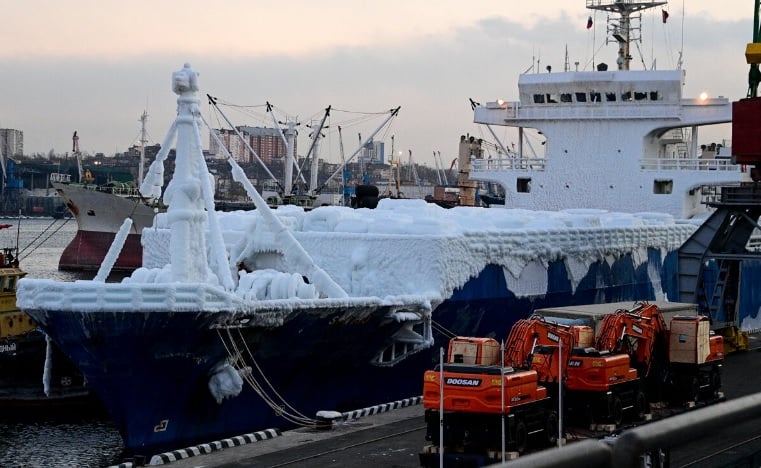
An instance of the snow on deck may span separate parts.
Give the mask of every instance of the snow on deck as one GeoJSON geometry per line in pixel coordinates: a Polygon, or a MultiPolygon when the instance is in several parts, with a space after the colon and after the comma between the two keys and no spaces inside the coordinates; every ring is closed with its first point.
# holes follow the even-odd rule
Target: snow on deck
{"type": "MultiPolygon", "coordinates": [[[[383,199],[375,210],[328,206],[306,212],[297,207],[281,207],[274,212],[291,231],[312,258],[351,296],[421,295],[434,300],[443,300],[490,264],[503,266],[509,289],[519,296],[541,295],[547,291],[546,264],[556,260],[564,260],[574,287],[588,271],[590,264],[599,261],[610,262],[630,253],[636,266],[647,261],[647,248],[660,249],[663,255],[678,248],[696,228],[697,224],[677,222],[669,215],[654,213],[612,213],[599,210],[569,210],[557,212],[538,212],[514,209],[460,207],[448,210],[421,200],[399,200],[383,199]]],[[[217,213],[232,264],[253,268],[271,268],[287,272],[288,264],[278,246],[277,236],[269,230],[256,211],[217,213]]],[[[169,261],[169,236],[166,216],[158,215],[153,227],[143,231],[144,267],[160,268],[169,261]]],[[[660,284],[659,272],[652,268],[651,275],[655,284],[660,284]]]]}

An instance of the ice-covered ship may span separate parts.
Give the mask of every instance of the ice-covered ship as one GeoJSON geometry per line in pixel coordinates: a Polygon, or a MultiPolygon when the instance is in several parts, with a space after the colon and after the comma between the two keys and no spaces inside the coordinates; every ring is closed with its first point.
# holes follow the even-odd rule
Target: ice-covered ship
{"type": "MultiPolygon", "coordinates": [[[[452,334],[504,337],[514,322],[538,308],[608,302],[666,299],[678,295],[677,250],[698,226],[664,213],[620,213],[597,209],[550,211],[493,208],[457,207],[447,210],[421,200],[383,199],[375,210],[328,206],[307,212],[297,207],[282,207],[272,213],[233,161],[235,179],[246,185],[258,209],[248,212],[217,213],[212,208],[202,159],[194,72],[189,69],[175,76],[175,91],[179,91],[177,129],[177,167],[164,196],[169,211],[157,214],[151,227],[142,230],[143,266],[121,283],[104,283],[100,272],[96,280],[66,283],[26,278],[19,283],[18,302],[75,361],[110,412],[128,450],[142,454],[261,429],[309,423],[317,410],[349,410],[420,394],[420,376],[438,353],[430,338],[444,344],[452,334]]],[[[161,152],[150,171],[160,174],[161,152]]],[[[161,194],[144,186],[140,192],[153,197],[161,194]]],[[[568,120],[576,129],[587,120],[568,120]]],[[[472,143],[465,138],[461,143],[466,151],[472,143]]]]}
{"type": "MultiPolygon", "coordinates": [[[[188,67],[174,75],[174,89],[178,94],[178,116],[170,132],[177,132],[177,164],[163,198],[169,209],[157,215],[153,226],[143,230],[144,266],[118,284],[103,281],[130,229],[127,219],[95,280],[69,283],[23,278],[18,287],[19,307],[33,317],[75,363],[109,411],[130,452],[147,453],[259,429],[309,423],[318,409],[346,410],[419,394],[419,371],[431,365],[432,309],[442,339],[449,333],[504,335],[513,322],[536,307],[577,303],[660,298],[674,286],[675,251],[695,226],[675,223],[669,215],[615,214],[592,210],[541,213],[479,208],[443,209],[420,200],[383,200],[376,210],[326,207],[308,212],[293,206],[271,211],[231,159],[236,179],[245,185],[258,208],[252,212],[215,213],[200,143],[196,74],[188,67]]],[[[142,191],[155,197],[162,180],[161,152],[152,166],[142,191]]]]}
{"type": "MultiPolygon", "coordinates": [[[[385,387],[379,384],[375,392],[353,383],[372,362],[391,378],[389,366],[432,344],[430,321],[430,299],[423,294],[350,296],[316,264],[269,209],[237,165],[232,170],[256,202],[260,226],[255,233],[278,240],[278,247],[262,253],[262,260],[246,259],[254,270],[229,262],[214,203],[209,174],[201,150],[196,73],[188,66],[173,75],[173,88],[178,96],[178,116],[169,134],[176,134],[176,167],[163,198],[169,210],[161,216],[167,236],[168,263],[159,268],[140,268],[119,284],[104,281],[131,229],[131,220],[126,219],[94,280],[69,283],[33,279],[19,282],[18,302],[75,362],[110,413],[129,450],[140,453],[257,429],[283,418],[292,423],[310,421],[316,404],[330,408],[346,404],[345,398],[384,398],[385,387]],[[243,388],[244,380],[257,386],[243,388]],[[343,386],[349,393],[334,391],[343,386]],[[266,263],[279,255],[279,262],[266,263]]],[[[163,184],[161,165],[168,151],[163,151],[154,164],[145,185],[147,193],[163,184]]]]}
{"type": "Polygon", "coordinates": [[[656,0],[586,0],[587,9],[609,13],[607,29],[611,42],[617,43],[619,52],[614,67],[599,62],[594,71],[571,69],[566,56],[566,68],[562,71],[548,67],[546,72],[521,74],[518,81],[518,101],[498,100],[482,104],[474,103],[474,122],[490,126],[510,127],[517,131],[515,147],[494,158],[474,157],[470,179],[500,184],[505,193],[505,205],[515,208],[551,210],[584,207],[626,212],[659,211],[684,219],[706,215],[705,195],[718,186],[749,180],[739,165],[732,162],[725,142],[699,145],[700,127],[732,122],[732,103],[725,97],[709,97],[706,93],[692,99],[684,96],[686,70],[631,70],[630,44],[639,31],[637,12],[667,4],[656,0]]]}

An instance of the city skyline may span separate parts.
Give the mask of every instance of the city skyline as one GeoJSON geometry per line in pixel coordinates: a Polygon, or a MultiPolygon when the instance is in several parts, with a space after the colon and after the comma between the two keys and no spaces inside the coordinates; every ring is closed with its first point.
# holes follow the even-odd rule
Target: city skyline
{"type": "MultiPolygon", "coordinates": [[[[130,2],[70,1],[64,9],[52,1],[1,2],[7,23],[0,33],[5,46],[0,52],[0,85],[5,103],[0,109],[0,127],[24,131],[25,154],[68,151],[73,131],[78,131],[83,152],[122,153],[139,139],[141,112],[148,111],[150,144],[161,142],[174,116],[175,98],[169,87],[171,73],[187,62],[200,72],[201,90],[230,103],[252,105],[275,104],[284,114],[297,116],[304,125],[331,105],[337,110],[319,156],[335,163],[339,156],[335,126],[350,120],[340,110],[375,113],[402,106],[392,127],[377,136],[391,149],[390,135],[395,135],[395,153],[412,153],[416,162],[433,165],[432,151],[440,151],[448,159],[455,156],[460,134],[493,139],[473,122],[469,99],[481,102],[498,99],[517,100],[518,74],[528,71],[564,70],[567,55],[569,66],[588,71],[599,61],[615,65],[616,46],[604,44],[605,15],[585,9],[585,1],[547,1],[535,4],[508,5],[502,1],[480,1],[468,6],[452,1],[390,1],[358,8],[355,3],[342,1],[277,3],[269,0],[253,2],[230,0],[215,3],[213,9],[198,1],[130,2]],[[594,27],[585,27],[591,15],[594,27]]],[[[683,68],[687,70],[684,96],[693,98],[702,92],[735,100],[746,96],[748,67],[744,60],[745,44],[751,40],[753,6],[750,1],[731,0],[718,5],[707,0],[682,1],[642,13],[642,45],[634,50],[633,70],[654,64],[660,69],[676,68],[682,49],[683,68]],[[668,23],[661,22],[661,8],[669,12],[668,23]]],[[[347,156],[358,147],[357,133],[367,135],[379,120],[355,131],[347,127],[343,137],[347,156]]],[[[703,134],[700,144],[732,138],[728,125],[715,134],[703,134]]],[[[266,125],[265,121],[235,121],[234,125],[266,125]]],[[[204,103],[201,110],[213,126],[210,107],[204,103]]],[[[512,136],[497,129],[508,146],[512,136]]]]}

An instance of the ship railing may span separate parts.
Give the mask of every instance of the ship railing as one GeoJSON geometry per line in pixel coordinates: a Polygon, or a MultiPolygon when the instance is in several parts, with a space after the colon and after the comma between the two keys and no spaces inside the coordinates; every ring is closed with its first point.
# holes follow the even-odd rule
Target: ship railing
{"type": "Polygon", "coordinates": [[[99,187],[96,190],[100,191],[113,194],[122,197],[137,197],[140,195],[138,190],[134,187],[129,187],[107,186],[99,187]]]}
{"type": "Polygon", "coordinates": [[[546,167],[546,158],[525,158],[505,157],[503,158],[481,159],[474,158],[471,161],[472,172],[487,171],[545,171],[546,167]]]}
{"type": "Polygon", "coordinates": [[[70,174],[58,173],[50,173],[49,178],[50,181],[53,182],[70,183],[71,181],[71,176],[70,174]]]}
{"type": "Polygon", "coordinates": [[[730,159],[706,159],[684,158],[645,158],[640,160],[640,166],[642,170],[649,171],[679,170],[692,171],[726,171],[737,172],[741,171],[741,166],[737,164],[733,164],[730,159]]]}

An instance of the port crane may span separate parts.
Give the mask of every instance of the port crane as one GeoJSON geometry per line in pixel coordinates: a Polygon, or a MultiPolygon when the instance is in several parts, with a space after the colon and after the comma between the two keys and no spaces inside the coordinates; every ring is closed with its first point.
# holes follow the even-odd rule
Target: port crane
{"type": "Polygon", "coordinates": [[[679,301],[698,304],[699,313],[710,317],[712,329],[723,332],[727,344],[737,349],[747,349],[747,335],[740,331],[741,284],[751,284],[753,279],[748,268],[743,267],[761,259],[761,251],[749,247],[751,236],[760,232],[759,219],[761,215],[761,122],[758,117],[761,113],[761,99],[758,95],[758,88],[761,81],[761,32],[759,22],[759,7],[761,0],[754,0],[754,29],[751,43],[747,44],[745,56],[750,68],[748,78],[749,85],[747,97],[733,103],[732,116],[732,163],[749,166],[751,181],[737,185],[701,189],[709,196],[707,204],[716,209],[680,248],[678,255],[678,275],[679,301]]]}

